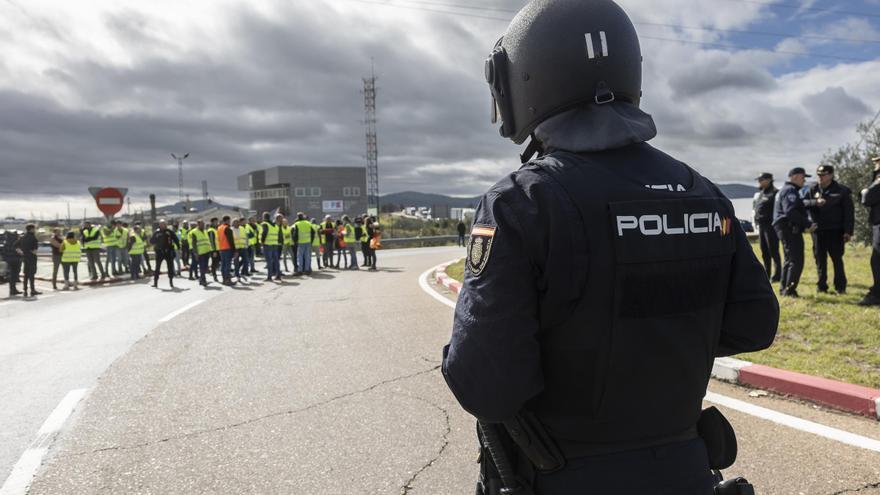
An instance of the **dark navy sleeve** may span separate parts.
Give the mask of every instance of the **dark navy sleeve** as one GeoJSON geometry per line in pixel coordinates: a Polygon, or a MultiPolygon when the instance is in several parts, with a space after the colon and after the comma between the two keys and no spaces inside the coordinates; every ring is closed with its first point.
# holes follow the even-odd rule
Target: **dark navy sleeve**
{"type": "Polygon", "coordinates": [[[764,268],[758,261],[750,244],[739,222],[733,222],[736,248],[732,264],[731,277],[725,307],[717,356],[727,356],[740,353],[757,351],[769,347],[775,338],[779,317],[779,305],[764,268]]]}
{"type": "Polygon", "coordinates": [[[781,198],[783,214],[791,224],[805,228],[811,227],[811,221],[807,218],[803,201],[797,191],[793,189],[787,189],[784,196],[781,198]]]}
{"type": "Polygon", "coordinates": [[[841,204],[843,211],[844,220],[843,221],[844,233],[853,236],[855,225],[854,201],[853,203],[852,192],[849,188],[842,187],[843,191],[841,198],[841,204]]]}
{"type": "MultiPolygon", "coordinates": [[[[487,244],[486,233],[494,231],[488,251],[479,248],[475,259],[486,257],[485,265],[474,268],[469,260],[455,312],[451,342],[445,347],[442,369],[446,382],[464,409],[480,419],[495,422],[510,419],[521,410],[525,402],[540,393],[543,388],[539,343],[538,290],[526,251],[527,227],[519,223],[517,212],[523,208],[526,200],[511,182],[508,189],[490,191],[482,200],[475,215],[474,234],[482,232],[484,236],[481,247],[487,244]]],[[[475,249],[469,248],[469,256],[474,257],[475,249]]]]}

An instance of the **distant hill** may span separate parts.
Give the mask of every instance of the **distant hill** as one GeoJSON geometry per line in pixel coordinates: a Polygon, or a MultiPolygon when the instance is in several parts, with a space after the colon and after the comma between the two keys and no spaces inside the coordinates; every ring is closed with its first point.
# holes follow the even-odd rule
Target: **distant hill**
{"type": "Polygon", "coordinates": [[[392,204],[402,206],[423,206],[446,205],[455,208],[475,208],[481,197],[455,197],[438,194],[433,194],[408,191],[380,196],[380,205],[392,204]]]}
{"type": "MultiPolygon", "coordinates": [[[[480,196],[472,197],[456,197],[439,194],[433,194],[407,191],[405,192],[394,193],[381,196],[380,203],[384,205],[391,204],[401,206],[423,206],[446,205],[453,208],[462,207],[468,207],[475,208],[480,199],[480,196]]],[[[729,184],[717,184],[724,195],[729,199],[746,198],[752,198],[756,190],[756,186],[736,183],[729,184]]]]}
{"type": "MultiPolygon", "coordinates": [[[[211,202],[200,199],[198,200],[191,200],[189,207],[194,209],[198,212],[213,208],[218,208],[232,210],[241,207],[225,205],[217,202],[211,202]]],[[[166,211],[177,214],[183,213],[187,212],[186,206],[186,202],[178,202],[172,205],[156,206],[157,212],[162,212],[166,211]]]]}
{"type": "Polygon", "coordinates": [[[735,183],[729,184],[717,184],[722,193],[729,199],[748,198],[752,198],[757,190],[757,186],[735,183]]]}

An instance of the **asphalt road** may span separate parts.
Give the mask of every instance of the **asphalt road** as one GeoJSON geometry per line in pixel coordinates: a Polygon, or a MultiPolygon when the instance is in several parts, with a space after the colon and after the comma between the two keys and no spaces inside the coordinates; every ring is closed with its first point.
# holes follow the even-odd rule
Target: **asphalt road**
{"type": "MultiPolygon", "coordinates": [[[[30,494],[111,493],[472,494],[476,477],[474,421],[457,406],[438,370],[442,345],[448,340],[452,310],[421,289],[418,277],[429,268],[464,254],[458,247],[379,252],[380,272],[324,272],[310,278],[218,291],[191,290],[177,294],[156,292],[142,285],[101,289],[29,303],[0,303],[0,368],[11,380],[0,385],[12,408],[0,408],[0,478],[33,442],[40,425],[69,391],[88,387],[88,392],[65,424],[30,489],[30,494]],[[163,323],[157,320],[200,299],[205,301],[163,323]]],[[[736,428],[740,441],[740,460],[726,475],[747,475],[761,494],[880,494],[880,454],[721,406],[736,428]]],[[[713,381],[709,391],[879,441],[880,423],[770,396],[754,398],[741,388],[713,381]]]]}

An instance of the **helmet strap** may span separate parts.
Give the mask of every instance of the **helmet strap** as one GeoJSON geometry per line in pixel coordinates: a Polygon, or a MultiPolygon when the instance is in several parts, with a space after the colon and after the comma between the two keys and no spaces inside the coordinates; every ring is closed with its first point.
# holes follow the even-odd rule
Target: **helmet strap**
{"type": "Polygon", "coordinates": [[[542,143],[535,137],[534,132],[530,136],[530,141],[522,154],[520,155],[521,161],[524,164],[530,161],[535,154],[537,154],[539,158],[544,155],[544,151],[542,143]]]}

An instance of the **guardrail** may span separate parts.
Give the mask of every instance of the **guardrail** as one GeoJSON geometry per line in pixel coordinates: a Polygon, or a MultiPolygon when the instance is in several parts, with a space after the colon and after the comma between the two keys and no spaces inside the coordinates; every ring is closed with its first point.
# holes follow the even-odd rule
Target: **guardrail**
{"type": "Polygon", "coordinates": [[[458,235],[445,235],[443,236],[409,237],[405,238],[382,238],[381,242],[383,247],[393,248],[412,247],[440,246],[450,243],[455,243],[458,239],[458,235]]]}

